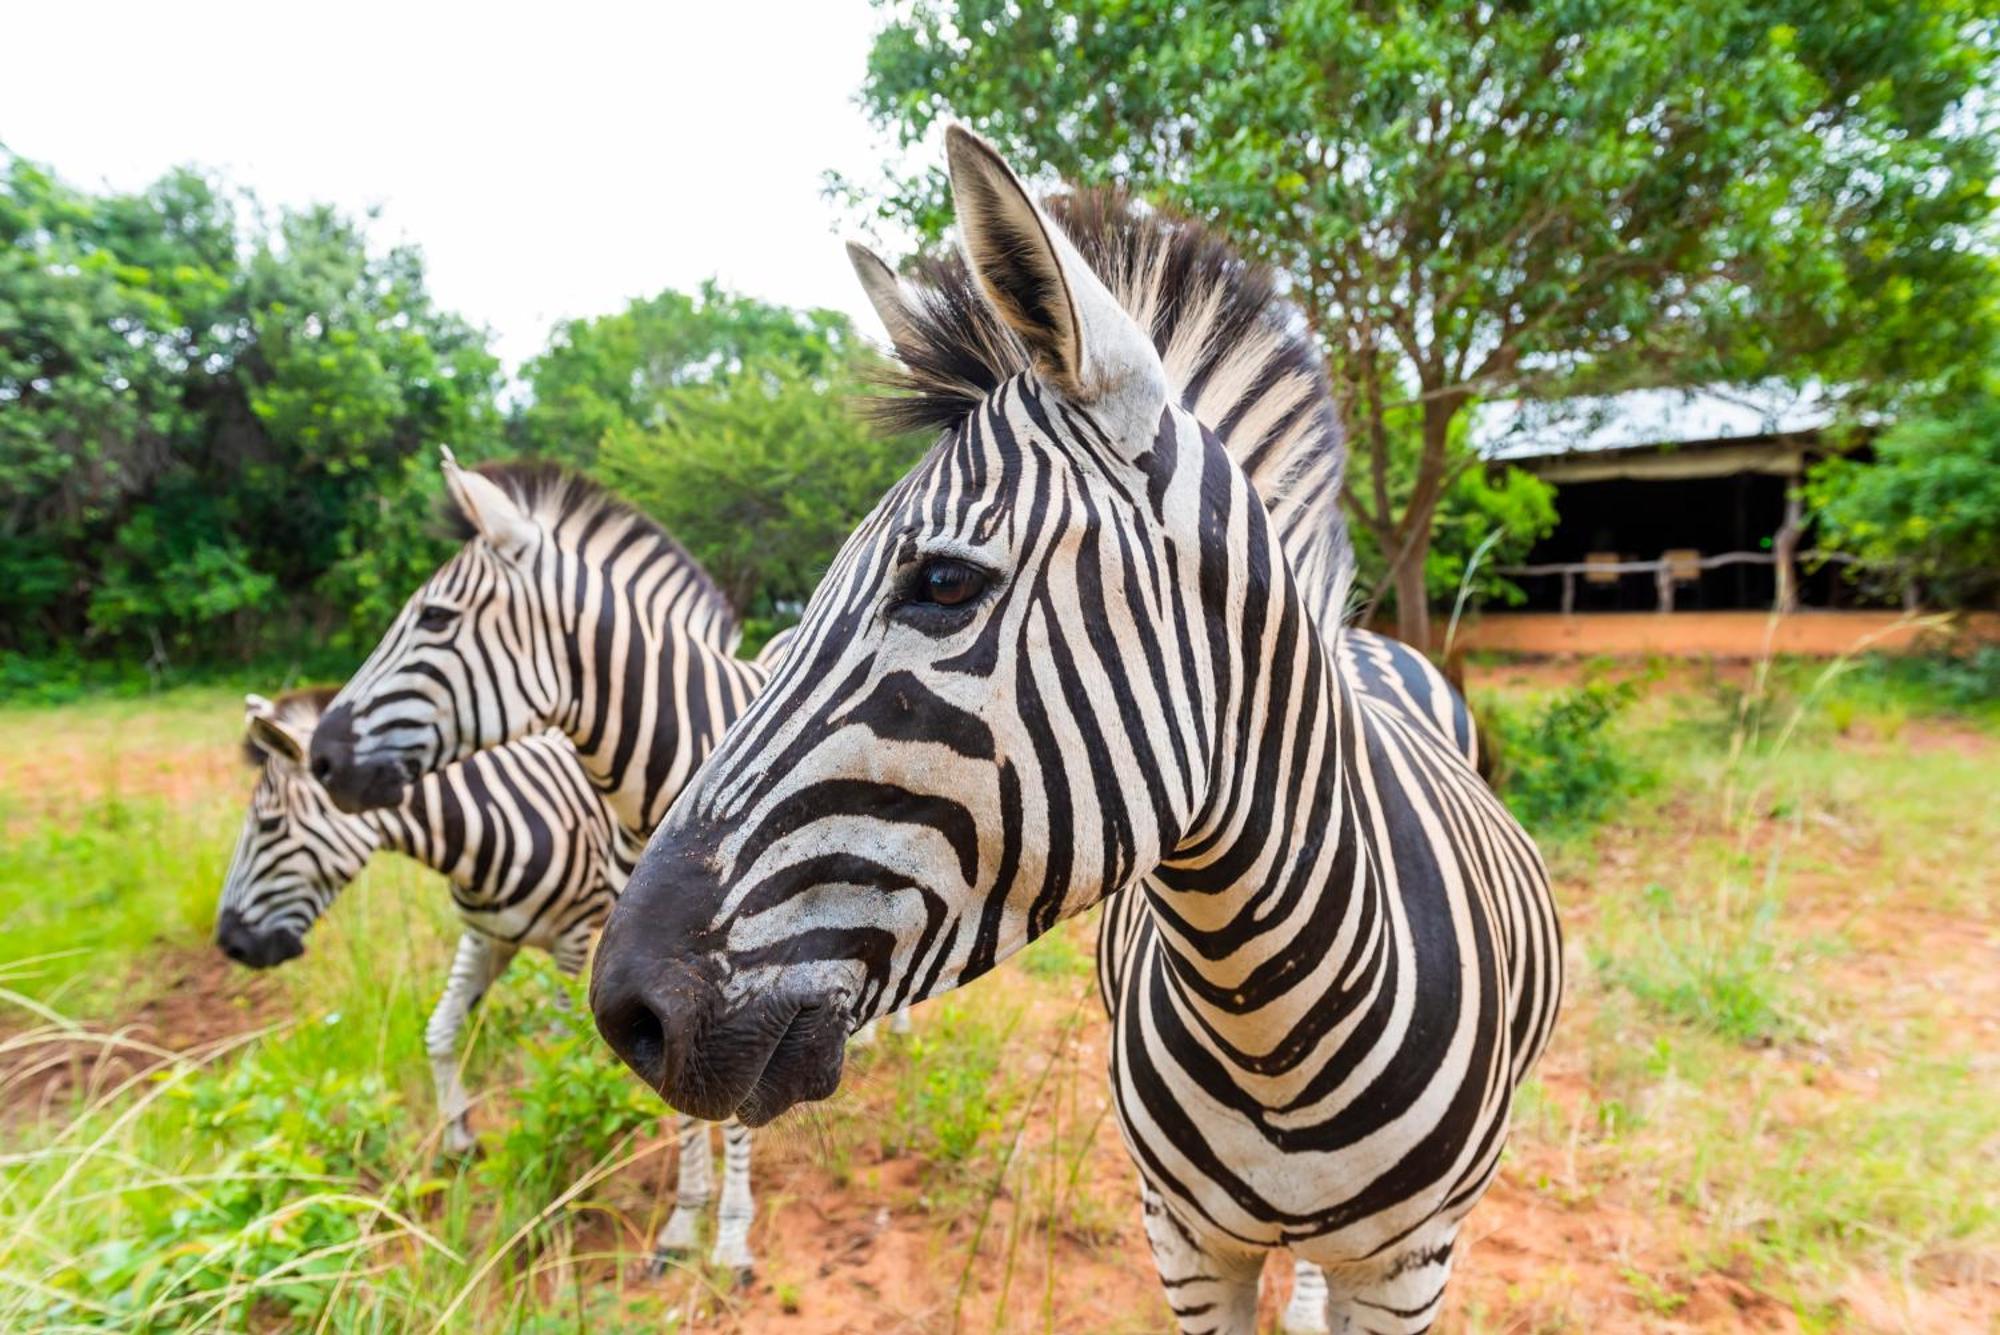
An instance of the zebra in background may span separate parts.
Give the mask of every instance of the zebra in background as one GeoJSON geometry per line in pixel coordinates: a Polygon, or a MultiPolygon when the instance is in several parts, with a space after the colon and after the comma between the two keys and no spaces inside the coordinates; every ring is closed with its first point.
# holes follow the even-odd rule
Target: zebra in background
{"type": "Polygon", "coordinates": [[[1337,1330],[1424,1331],[1440,1309],[1458,1228],[1497,1170],[1512,1092],[1548,1041],[1561,992],[1560,942],[1545,873],[1533,845],[1434,720],[1359,689],[1340,623],[1349,563],[1342,538],[1292,558],[1304,521],[1260,500],[1249,476],[1173,387],[1155,345],[989,147],[959,128],[946,137],[963,244],[982,296],[1027,350],[1032,369],[1018,373],[944,318],[923,331],[932,364],[991,366],[961,394],[919,393],[904,412],[941,430],[940,441],[852,535],[816,592],[776,677],[711,756],[642,857],[602,939],[590,992],[600,1031],[675,1108],[757,1124],[838,1087],[844,1034],[859,1020],[968,983],[1067,916],[1109,896],[1098,967],[1113,1025],[1111,1073],[1121,1127],[1143,1183],[1144,1221],[1168,1298],[1183,1331],[1252,1331],[1263,1255],[1284,1247],[1327,1271],[1327,1322],[1337,1330]]]}
{"type": "Polygon", "coordinates": [[[712,746],[768,679],[769,661],[736,658],[740,633],[733,609],[702,567],[655,521],[600,487],[552,464],[503,463],[462,470],[447,450],[443,460],[453,518],[464,545],[406,601],[377,648],[333,700],[312,740],[311,769],[343,811],[393,805],[405,784],[490,747],[552,728],[570,738],[585,772],[627,834],[643,843],[712,746]]]}
{"type": "MultiPolygon", "coordinates": [[[[358,813],[398,804],[407,785],[485,750],[546,730],[567,737],[579,765],[614,816],[624,844],[640,849],[692,772],[781,661],[794,631],[778,630],[751,660],[735,657],[741,633],[734,611],[708,574],[656,521],[594,483],[551,464],[519,461],[461,470],[448,448],[442,454],[454,521],[464,546],[411,597],[363,667],[336,695],[312,735],[310,769],[340,811],[358,813]]],[[[891,1033],[911,1033],[909,1016],[900,1009],[889,1018],[891,1033]]],[[[626,859],[612,863],[613,893],[631,867],[626,859]]],[[[852,1035],[856,1045],[872,1044],[876,1027],[869,1023],[852,1035]]]]}
{"type": "MultiPolygon", "coordinates": [[[[457,1043],[470,1015],[522,948],[545,950],[565,975],[577,976],[640,846],[625,836],[578,765],[573,747],[559,734],[546,733],[475,755],[407,788],[399,805],[352,815],[337,809],[305,766],[310,739],[334,691],[325,689],[246,699],[246,757],[260,771],[220,900],[217,943],[233,960],[260,969],[300,956],[307,933],[378,850],[398,852],[446,876],[463,928],[445,988],[425,1028],[424,1038],[444,1123],[444,1148],[459,1155],[475,1147],[457,1043]]],[[[695,1250],[701,1216],[715,1193],[707,1124],[684,1115],[676,1118],[680,1155],[675,1204],[655,1243],[658,1259],[695,1250]]],[[[733,1118],[723,1125],[724,1173],[711,1263],[744,1272],[754,1264],[747,1240],[755,1209],[750,1177],[751,1134],[733,1118]]]]}

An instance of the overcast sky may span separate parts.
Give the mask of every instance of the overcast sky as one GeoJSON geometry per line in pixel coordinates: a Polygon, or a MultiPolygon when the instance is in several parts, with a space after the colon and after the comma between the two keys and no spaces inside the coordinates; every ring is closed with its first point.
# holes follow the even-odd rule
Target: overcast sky
{"type": "Polygon", "coordinates": [[[834,167],[873,181],[879,143],[854,103],[876,19],[865,0],[673,0],[652,4],[571,3],[526,9],[424,3],[111,4],[65,0],[8,7],[0,85],[0,141],[83,187],[139,188],[181,162],[215,169],[269,203],[331,202],[352,213],[379,206],[374,240],[420,244],[437,298],[492,331],[510,370],[541,348],[554,321],[615,310],[630,298],[716,276],[729,288],[788,304],[836,306],[879,333],[844,259],[837,210],[820,197],[822,171],[834,167]]]}

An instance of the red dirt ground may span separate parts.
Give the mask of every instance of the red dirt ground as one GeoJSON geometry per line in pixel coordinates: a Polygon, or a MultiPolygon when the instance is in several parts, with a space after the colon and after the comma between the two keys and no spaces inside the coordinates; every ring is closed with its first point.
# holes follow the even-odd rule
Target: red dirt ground
{"type": "MultiPolygon", "coordinates": [[[[579,1258],[565,1278],[684,1302],[685,1330],[830,1335],[963,1331],[1127,1332],[1168,1328],[1138,1221],[1136,1178],[1104,1106],[1105,1022],[1084,978],[1072,979],[1080,1011],[1054,987],[1007,967],[977,986],[1028,1008],[1006,1055],[1012,1071],[1049,1074],[1023,1125],[1022,1141],[983,1226],[978,1211],[988,1192],[910,1154],[884,1156],[871,1135],[850,1136],[852,1156],[840,1162],[820,1116],[878,1120],[891,1101],[895,1040],[853,1079],[831,1113],[796,1115],[761,1136],[755,1173],[762,1199],[752,1242],[761,1262],[754,1281],[716,1299],[707,1279],[682,1270],[656,1279],[587,1256],[643,1250],[672,1177],[671,1151],[656,1154],[607,1186],[570,1245],[579,1258]]],[[[1805,1330],[1791,1304],[1747,1269],[1704,1270],[1684,1281],[1686,1221],[1638,1165],[1621,1164],[1611,1180],[1580,1180],[1576,1145],[1518,1135],[1494,1189],[1469,1219],[1442,1331],[1768,1332],[1805,1330]]],[[[1859,948],[1828,965],[1830,990],[1929,1016],[1940,1002],[2000,1052],[2000,938],[1982,918],[1866,903],[1853,890],[1879,872],[1880,849],[1847,848],[1839,876],[1800,875],[1792,907],[1800,918],[1840,926],[1859,948]]],[[[1864,1331],[2000,1331],[2000,1258],[1972,1253],[1926,1259],[1918,1276],[1855,1271],[1841,1292],[1837,1329],[1864,1331]]],[[[272,1020],[268,986],[205,949],[169,959],[172,978],[120,1030],[163,1049],[198,1052],[272,1020]]],[[[45,1033],[30,1045],[19,1032],[0,1041],[0,1123],[127,1079],[148,1057],[45,1033]]],[[[1600,1099],[1584,1042],[1590,1002],[1572,1003],[1538,1074],[1559,1120],[1575,1126],[1600,1099]]],[[[1996,754],[1989,734],[1915,719],[1895,744],[1996,754]]],[[[1576,680],[1573,666],[1513,665],[1490,670],[1501,682],[1553,686],[1576,680]]],[[[1573,948],[1591,922],[1592,883],[1559,884],[1573,948]]],[[[1266,1329],[1273,1328],[1290,1270],[1274,1257],[1265,1292],[1266,1329]]],[[[1858,1072],[1827,1082],[1827,1098],[1867,1098],[1867,1079],[1858,1072]]],[[[1635,875],[1630,848],[1612,847],[1599,875],[1635,875]]],[[[1812,1061],[1805,1051],[1772,1053],[1772,1061],[1812,1061]]],[[[161,765],[161,785],[173,790],[175,764],[161,765]]],[[[1685,686],[1709,669],[1679,668],[1685,686]]],[[[504,1109],[481,1110],[488,1129],[504,1109]]]]}
{"type": "Polygon", "coordinates": [[[270,1013],[274,979],[234,966],[212,948],[162,949],[149,963],[148,998],[115,1024],[72,1027],[54,1024],[17,1024],[0,1031],[0,1123],[57,1115],[80,1099],[90,1102],[178,1056],[199,1057],[284,1017],[270,1013]]]}

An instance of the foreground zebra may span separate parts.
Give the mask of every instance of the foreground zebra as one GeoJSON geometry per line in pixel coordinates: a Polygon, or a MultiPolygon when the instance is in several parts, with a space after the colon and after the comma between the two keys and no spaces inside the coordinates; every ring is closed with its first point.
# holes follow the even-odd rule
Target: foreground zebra
{"type": "MultiPolygon", "coordinates": [[[[1296,330],[1270,320],[1273,304],[1269,275],[1245,265],[1217,239],[1110,191],[1084,191],[1057,198],[1057,222],[1104,279],[1121,308],[1149,326],[1170,389],[1198,419],[1218,422],[1220,442],[1246,473],[1271,513],[1295,575],[1304,570],[1327,601],[1314,612],[1339,618],[1344,548],[1336,508],[1345,445],[1316,351],[1296,330]]],[[[858,276],[907,366],[903,382],[911,397],[888,401],[883,417],[931,427],[935,403],[956,416],[959,401],[979,398],[1009,372],[1028,368],[1028,351],[985,299],[973,274],[957,256],[919,262],[913,290],[884,260],[852,244],[848,249],[858,276]]],[[[1427,658],[1394,641],[1357,629],[1340,637],[1345,673],[1359,691],[1407,713],[1476,765],[1478,739],[1467,707],[1427,658]]],[[[1316,1335],[1325,1330],[1326,1281],[1317,1266],[1296,1260],[1291,1294],[1280,1320],[1286,1335],[1316,1335]]]]}
{"type": "MultiPolygon", "coordinates": [[[[777,676],[710,758],[643,856],[602,940],[590,991],[600,1030],[641,1076],[680,1110],[759,1123],[838,1086],[844,1036],[857,1021],[967,983],[1065,917],[1109,896],[1099,974],[1113,1017],[1112,1079],[1123,1133],[1143,1179],[1146,1228],[1169,1300],[1184,1331],[1252,1331],[1263,1254],[1284,1247],[1326,1269],[1333,1328],[1423,1331],[1439,1312],[1458,1228],[1497,1170],[1512,1091],[1546,1044],[1560,996],[1559,934],[1536,849],[1437,727],[1357,686],[1337,617],[1346,586],[1345,550],[1259,498],[1244,470],[1187,406],[1200,396],[1170,380],[1156,347],[989,148],[957,129],[948,136],[952,184],[969,263],[988,302],[1033,359],[1023,374],[958,322],[937,319],[900,355],[927,388],[939,366],[965,369],[966,393],[919,396],[941,440],[850,538],[815,595],[777,676]]],[[[1273,309],[1250,331],[1277,339],[1286,313],[1273,309]]]]}
{"type": "MultiPolygon", "coordinates": [[[[305,767],[310,738],[333,691],[308,689],[269,701],[253,695],[246,702],[246,754],[260,772],[221,897],[216,939],[231,959],[261,969],[300,956],[307,933],[377,850],[398,852],[446,876],[463,928],[445,990],[424,1028],[449,1152],[467,1153],[474,1145],[457,1041],[472,1012],[523,947],[544,950],[569,977],[578,973],[639,848],[624,838],[563,737],[547,733],[474,756],[407,789],[400,805],[359,814],[341,813],[305,767]]],[[[661,1256],[695,1249],[700,1218],[715,1190],[707,1124],[683,1115],[676,1119],[680,1153],[675,1205],[655,1244],[661,1256]]],[[[753,1265],[747,1237],[755,1210],[750,1178],[751,1133],[733,1118],[724,1125],[724,1174],[711,1263],[741,1271],[753,1265]]]]}

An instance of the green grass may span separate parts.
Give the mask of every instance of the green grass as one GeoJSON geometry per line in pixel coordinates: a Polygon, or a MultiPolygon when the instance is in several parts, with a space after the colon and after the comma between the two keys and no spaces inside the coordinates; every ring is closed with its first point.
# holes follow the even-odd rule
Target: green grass
{"type": "MultiPolygon", "coordinates": [[[[1727,1270],[1816,1330],[1852,1324],[1842,1293],[1857,1271],[1892,1291],[1976,1272],[2000,1241],[2000,1084],[1969,1028],[1933,1018],[1932,970],[1979,967],[1980,956],[1939,958],[1901,938],[1907,927],[1961,914],[1972,938],[1999,928],[1989,874],[2000,851],[2000,805],[1972,797],[1991,790],[1993,722],[1980,710],[1911,690],[1916,668],[1779,663],[1747,687],[1728,681],[1651,702],[1619,725],[1616,743],[1668,777],[1591,836],[1552,844],[1576,968],[1554,1064],[1580,1069],[1587,1096],[1556,1105],[1539,1084],[1518,1102],[1523,1140],[1562,1147],[1572,1175],[1542,1185],[1555,1200],[1615,1200],[1646,1215],[1680,1261],[1646,1269],[1630,1300],[1657,1316],[1677,1310],[1701,1274],[1727,1270]]],[[[1554,1329],[1590,1321],[1551,1296],[1554,1329]]]]}
{"type": "MultiPolygon", "coordinates": [[[[1934,1289],[1991,1264],[2000,1236],[2000,1087],[1980,1015],[1950,1008],[2000,925],[1990,870],[2000,858],[2000,805],[1989,801],[1995,727],[1979,709],[1925,694],[1916,669],[1777,664],[1748,695],[1727,676],[1670,691],[1647,687],[1585,737],[1616,791],[1594,814],[1541,832],[1559,882],[1573,966],[1568,1006],[1551,1055],[1520,1095],[1507,1173],[1552,1212],[1614,1207],[1643,1230],[1641,1256],[1610,1259],[1596,1291],[1549,1274],[1545,1291],[1483,1289],[1478,1251],[1464,1265],[1457,1329],[1575,1329],[1690,1318],[1697,1282],[1719,1270],[1814,1330],[1854,1324],[1843,1295],[1854,1281],[1934,1289]],[[1908,935],[1941,924],[1961,934],[1931,948],[1908,935]]],[[[420,1033],[457,931],[435,879],[400,859],[380,858],[310,937],[306,958],[272,975],[257,1013],[232,1016],[233,1045],[175,1061],[92,1104],[9,1109],[0,1143],[0,1329],[652,1330],[764,1328],[794,1306],[811,1315],[831,1280],[767,1234],[769,1291],[745,1294],[694,1267],[652,1284],[635,1279],[670,1182],[652,1100],[603,1052],[573,986],[523,959],[477,1021],[467,1066],[484,1153],[468,1163],[443,1159],[420,1033]]],[[[1104,1175],[1110,1125],[1087,924],[1069,923],[975,989],[925,1004],[914,1037],[855,1054],[847,1094],[759,1141],[759,1190],[768,1213],[807,1192],[772,1165],[821,1172],[837,1198],[799,1204],[930,1221],[935,1312],[1070,1330],[1053,1278],[1086,1260],[1148,1275],[1129,1180],[1104,1175]]],[[[70,771],[32,765],[0,777],[0,986],[63,1018],[112,1021],[178,976],[161,963],[202,954],[249,777],[230,757],[241,707],[233,691],[209,688],[0,711],[0,754],[83,756],[70,771]]],[[[76,1034],[7,1001],[0,1032],[51,1046],[76,1034]]],[[[1501,690],[1528,717],[1549,694],[1501,690]]]]}

